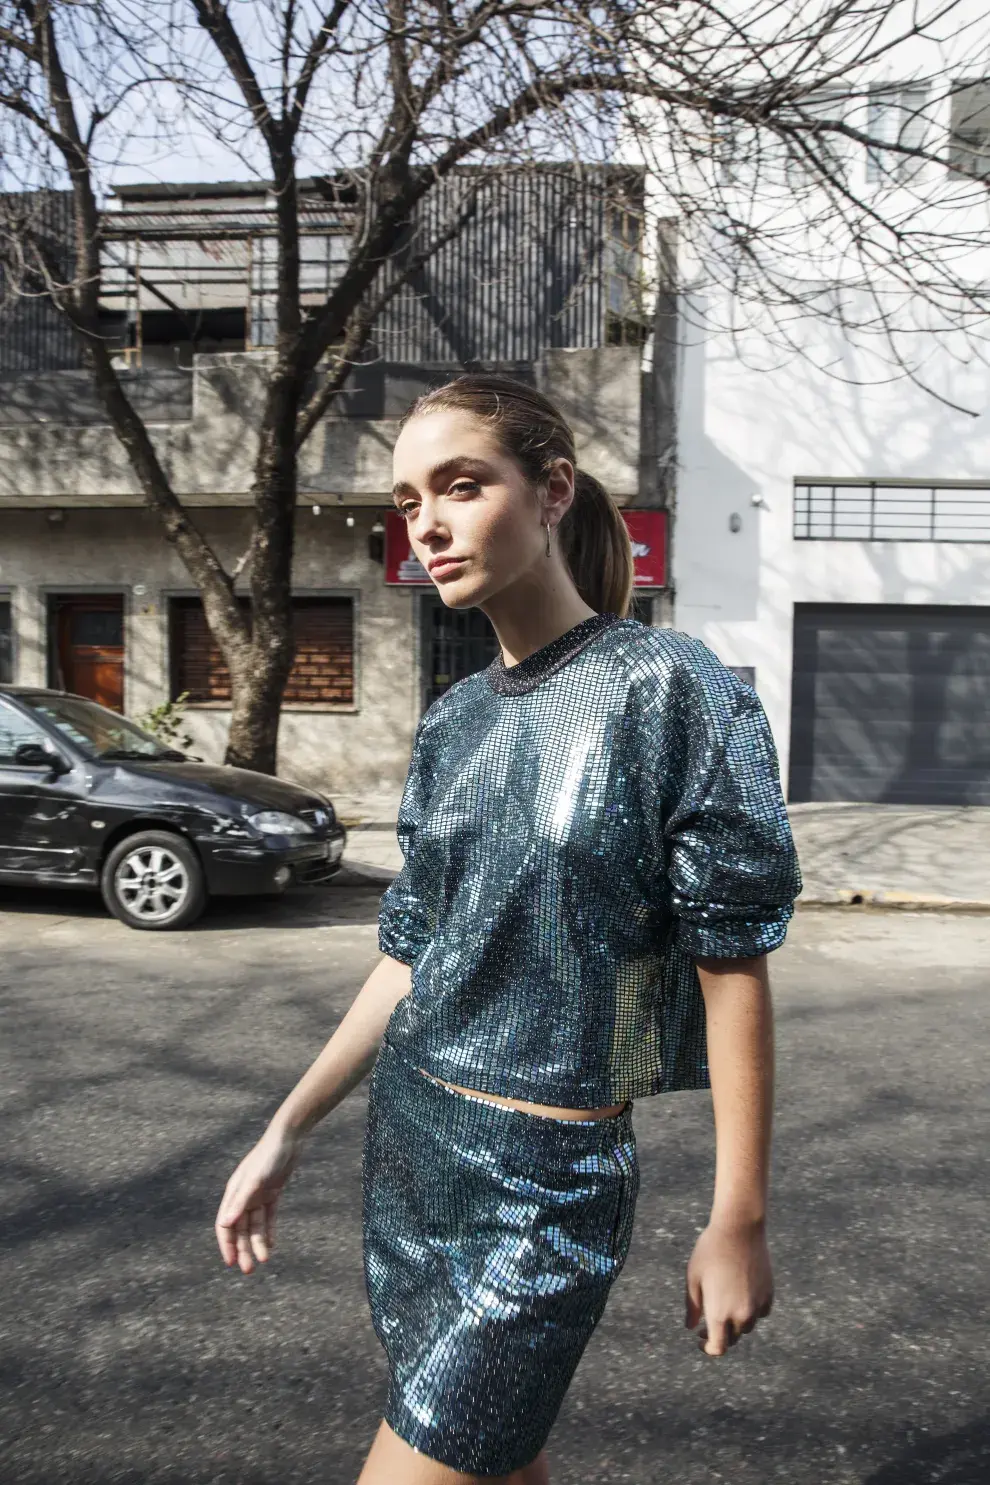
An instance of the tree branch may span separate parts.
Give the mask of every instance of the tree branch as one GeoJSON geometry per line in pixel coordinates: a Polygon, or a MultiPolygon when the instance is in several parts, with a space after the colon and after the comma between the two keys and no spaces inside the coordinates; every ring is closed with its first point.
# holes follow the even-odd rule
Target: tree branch
{"type": "Polygon", "coordinates": [[[17,51],[33,62],[40,64],[41,59],[34,45],[24,38],[19,36],[8,28],[0,25],[0,45],[5,45],[12,49],[17,51]]]}
{"type": "Polygon", "coordinates": [[[278,145],[278,130],[262,90],[225,5],[218,0],[191,0],[200,24],[214,42],[235,82],[240,90],[254,122],[271,150],[278,145]]]}
{"type": "Polygon", "coordinates": [[[351,0],[335,0],[335,4],[326,14],[322,23],[312,37],[295,86],[293,101],[288,117],[288,125],[291,135],[295,136],[300,126],[312,84],[342,18],[351,0]]]}
{"type": "Polygon", "coordinates": [[[249,637],[244,618],[232,595],[232,584],[214,551],[186,514],[171,488],[144,423],[126,396],[99,328],[99,216],[87,152],[82,141],[49,7],[36,8],[33,0],[20,0],[21,8],[33,26],[38,50],[44,56],[52,105],[61,132],[59,146],[73,185],[77,265],[75,285],[58,288],[59,269],[38,239],[34,241],[39,263],[43,267],[54,304],[66,317],[92,367],[96,386],[116,433],[125,450],[148,505],[161,520],[167,539],[175,546],[201,591],[209,619],[233,635],[235,644],[246,645],[249,637]]]}
{"type": "MultiPolygon", "coordinates": [[[[496,110],[486,122],[452,146],[429,167],[406,176],[400,184],[387,193],[367,235],[320,312],[305,323],[300,336],[300,365],[305,373],[312,370],[331,343],[345,332],[352,304],[371,286],[394,247],[412,210],[437,181],[447,176],[462,159],[489,143],[528,116],[579,91],[614,90],[617,84],[613,74],[578,74],[530,83],[510,103],[496,110]]],[[[630,91],[655,96],[657,91],[651,86],[630,82],[630,91]]]]}

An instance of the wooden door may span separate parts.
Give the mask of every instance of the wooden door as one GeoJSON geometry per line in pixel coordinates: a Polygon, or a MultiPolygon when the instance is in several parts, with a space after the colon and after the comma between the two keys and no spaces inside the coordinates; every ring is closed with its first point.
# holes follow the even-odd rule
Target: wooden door
{"type": "Polygon", "coordinates": [[[118,594],[80,597],[61,597],[54,600],[57,670],[57,684],[68,691],[87,698],[118,712],[123,712],[124,644],[123,631],[123,596],[118,594]]]}

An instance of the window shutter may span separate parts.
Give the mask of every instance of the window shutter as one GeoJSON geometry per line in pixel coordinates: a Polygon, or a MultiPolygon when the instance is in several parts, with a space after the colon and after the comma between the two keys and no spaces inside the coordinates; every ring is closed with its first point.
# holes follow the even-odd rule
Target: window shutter
{"type": "Polygon", "coordinates": [[[352,704],[354,696],[353,677],[353,603],[349,598],[302,598],[294,600],[295,659],[285,694],[285,702],[299,704],[352,704]]]}
{"type": "MultiPolygon", "coordinates": [[[[295,657],[284,697],[285,704],[353,704],[353,603],[350,598],[322,597],[301,597],[293,600],[295,643],[295,657]]],[[[172,697],[187,691],[191,703],[229,704],[231,698],[230,675],[219,648],[209,630],[199,598],[175,598],[171,604],[171,647],[172,697]]]]}

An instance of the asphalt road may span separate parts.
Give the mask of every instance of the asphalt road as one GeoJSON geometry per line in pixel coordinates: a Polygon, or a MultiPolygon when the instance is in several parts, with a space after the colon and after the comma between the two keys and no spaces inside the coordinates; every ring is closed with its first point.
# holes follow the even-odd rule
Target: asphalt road
{"type": "MultiPolygon", "coordinates": [[[[345,885],[285,902],[215,907],[196,929],[175,935],[136,934],[104,916],[95,899],[6,893],[0,901],[2,1284],[0,1288],[0,1477],[4,1485],[201,1485],[350,1485],[378,1421],[386,1370],[367,1315],[360,1259],[360,1145],[365,1106],[363,1087],[319,1130],[286,1200],[279,1247],[271,1265],[248,1278],[222,1268],[211,1227],[224,1180],[297,1074],[310,1062],[377,958],[375,926],[380,888],[345,885]]],[[[707,1094],[683,1094],[639,1102],[634,1113],[643,1179],[631,1256],[580,1367],[551,1439],[555,1485],[700,1485],[722,1480],[737,1485],[980,1485],[990,1479],[990,1388],[987,1357],[988,1027],[990,999],[990,918],[828,911],[803,913],[772,962],[778,1017],[779,1074],[773,1222],[777,1301],[773,1315],[723,1360],[703,1359],[682,1323],[683,1268],[711,1195],[712,1134],[707,1094]]]]}

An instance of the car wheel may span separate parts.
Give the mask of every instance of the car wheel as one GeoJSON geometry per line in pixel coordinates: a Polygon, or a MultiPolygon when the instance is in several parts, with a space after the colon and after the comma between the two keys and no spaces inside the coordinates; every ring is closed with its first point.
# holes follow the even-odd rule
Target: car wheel
{"type": "Polygon", "coordinates": [[[208,897],[203,870],[195,851],[181,836],[170,832],[148,830],[126,837],[109,854],[102,870],[101,889],[105,904],[120,921],[133,928],[153,931],[172,930],[187,926],[201,915],[208,897]]]}

